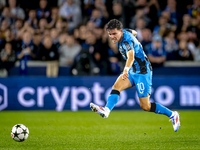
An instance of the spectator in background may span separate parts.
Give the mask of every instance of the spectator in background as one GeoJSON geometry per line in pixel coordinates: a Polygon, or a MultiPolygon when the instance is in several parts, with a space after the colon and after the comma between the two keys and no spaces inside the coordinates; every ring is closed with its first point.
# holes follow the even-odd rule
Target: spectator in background
{"type": "Polygon", "coordinates": [[[4,7],[3,10],[2,14],[0,16],[0,26],[3,20],[6,20],[7,21],[9,26],[11,26],[14,22],[14,20],[11,16],[10,11],[8,7],[4,7]]]}
{"type": "Polygon", "coordinates": [[[44,31],[43,35],[42,33],[43,37],[42,35],[42,42],[46,36],[50,36],[49,37],[51,36],[50,29],[47,29],[47,27],[44,31]]]}
{"type": "Polygon", "coordinates": [[[105,1],[103,0],[95,0],[94,6],[96,7],[94,8],[100,10],[102,18],[108,18],[109,16],[109,15],[107,11],[106,4],[105,6],[105,1]]]}
{"type": "Polygon", "coordinates": [[[72,68],[72,72],[71,70],[72,75],[99,75],[100,71],[100,69],[96,64],[94,61],[94,54],[98,49],[102,49],[99,47],[102,45],[98,45],[96,42],[96,39],[94,34],[90,31],[87,31],[86,33],[86,37],[85,41],[82,45],[82,49],[80,53],[75,58],[74,63],[71,68],[72,68]]]}
{"type": "Polygon", "coordinates": [[[192,17],[197,18],[199,15],[200,17],[200,1],[198,0],[193,0],[193,5],[189,6],[188,10],[188,14],[192,17]]]}
{"type": "Polygon", "coordinates": [[[58,64],[59,56],[57,47],[52,43],[51,38],[50,36],[46,36],[44,39],[44,42],[42,46],[40,47],[38,57],[39,55],[39,59],[43,61],[47,61],[47,66],[46,73],[47,77],[57,77],[58,73],[58,64]]]}
{"type": "Polygon", "coordinates": [[[58,58],[58,50],[56,46],[54,45],[53,44],[50,36],[46,36],[44,39],[43,45],[41,46],[39,52],[39,56],[40,60],[45,61],[51,61],[58,60],[59,56],[58,58]]]}
{"type": "MultiPolygon", "coordinates": [[[[95,0],[84,0],[83,3],[84,7],[83,8],[83,12],[82,10],[84,19],[85,21],[85,18],[87,18],[87,16],[91,16],[92,11],[94,8],[94,6],[95,0]]],[[[89,19],[86,19],[87,20],[89,19]]]]}
{"type": "Polygon", "coordinates": [[[153,38],[153,39],[152,43],[148,44],[146,47],[147,55],[149,59],[149,61],[150,61],[153,68],[160,67],[162,67],[164,62],[166,61],[166,52],[163,45],[162,38],[162,37],[158,35],[154,35],[153,38]]]}
{"type": "Polygon", "coordinates": [[[38,27],[38,21],[36,15],[36,10],[33,9],[29,11],[28,16],[27,23],[28,21],[29,27],[30,25],[33,29],[37,29],[38,27]]]}
{"type": "Polygon", "coordinates": [[[9,42],[10,43],[12,44],[12,47],[15,51],[16,49],[16,40],[15,42],[14,37],[13,33],[12,33],[10,28],[6,29],[5,33],[5,37],[2,42],[2,46],[5,47],[5,44],[9,42]]]}
{"type": "Polygon", "coordinates": [[[137,21],[135,30],[137,33],[137,39],[141,42],[143,40],[142,33],[142,28],[143,30],[146,26],[145,22],[143,18],[139,18],[137,21]]]}
{"type": "Polygon", "coordinates": [[[59,13],[62,18],[65,19],[66,19],[66,20],[68,24],[68,30],[71,31],[73,30],[81,23],[82,19],[81,9],[79,5],[78,7],[78,5],[74,3],[74,0],[67,0],[64,4],[64,5],[60,7],[59,13]]]}
{"type": "Polygon", "coordinates": [[[54,45],[58,46],[59,40],[58,33],[56,29],[57,28],[53,28],[50,30],[50,34],[52,42],[54,45]]]}
{"type": "Polygon", "coordinates": [[[147,5],[147,0],[137,0],[135,3],[135,7],[142,6],[142,7],[146,7],[147,5]]]}
{"type": "Polygon", "coordinates": [[[38,60],[39,59],[38,56],[39,50],[42,45],[41,41],[42,43],[42,37],[39,31],[38,34],[36,31],[33,36],[33,51],[35,52],[36,56],[36,58],[34,59],[38,60]]]}
{"type": "Polygon", "coordinates": [[[17,58],[20,60],[32,60],[36,59],[36,57],[37,51],[34,51],[34,45],[32,39],[32,33],[28,32],[30,31],[25,31],[23,34],[21,43],[20,52],[18,52],[17,58]]]}
{"type": "Polygon", "coordinates": [[[3,43],[2,45],[3,39],[3,33],[0,29],[0,53],[3,47],[4,49],[3,43]]]}
{"type": "Polygon", "coordinates": [[[93,31],[95,27],[95,23],[92,21],[88,21],[86,25],[86,30],[92,32],[93,32],[93,31]]]}
{"type": "Polygon", "coordinates": [[[191,29],[195,31],[197,34],[197,36],[200,40],[200,15],[199,18],[195,19],[197,18],[191,18],[191,25],[188,30],[192,30],[191,29]]]}
{"type": "Polygon", "coordinates": [[[85,43],[82,44],[82,48],[88,51],[89,53],[92,57],[93,61],[98,67],[100,71],[100,74],[106,74],[107,72],[108,67],[107,64],[106,59],[108,55],[106,49],[103,49],[101,44],[99,43],[97,43],[95,35],[94,36],[93,32],[87,32],[86,40],[85,43]]]}
{"type": "Polygon", "coordinates": [[[48,23],[47,24],[47,19],[46,18],[42,18],[39,20],[38,33],[39,31],[42,35],[43,34],[46,28],[48,23]]]}
{"type": "Polygon", "coordinates": [[[200,62],[200,41],[199,39],[199,44],[196,48],[194,52],[194,60],[200,62]]]}
{"type": "Polygon", "coordinates": [[[9,69],[13,67],[15,63],[16,59],[15,51],[12,49],[12,44],[8,42],[8,43],[5,44],[5,48],[1,50],[3,51],[0,52],[0,59],[1,57],[0,64],[0,69],[6,69],[7,72],[9,72],[9,69]]]}
{"type": "Polygon", "coordinates": [[[96,38],[96,42],[100,44],[101,46],[103,44],[102,41],[103,29],[99,27],[95,27],[97,28],[94,28],[93,32],[96,38]]]}
{"type": "Polygon", "coordinates": [[[66,1],[67,0],[58,0],[58,4],[57,2],[58,7],[62,6],[66,1]]]}
{"type": "Polygon", "coordinates": [[[155,26],[153,30],[153,35],[159,34],[163,35],[165,31],[167,22],[168,22],[166,17],[160,16],[162,17],[159,17],[158,25],[155,26]]]}
{"type": "MultiPolygon", "coordinates": [[[[108,43],[109,37],[108,39],[108,34],[106,30],[106,25],[105,25],[103,30],[102,39],[102,43],[105,44],[108,43]]],[[[107,44],[107,45],[108,45],[109,44],[107,44]]]]}
{"type": "Polygon", "coordinates": [[[157,23],[158,12],[160,8],[159,9],[159,5],[157,1],[158,0],[149,0],[151,1],[143,0],[137,0],[136,4],[136,8],[139,7],[141,7],[142,11],[143,9],[143,14],[148,17],[151,21],[150,22],[146,22],[148,26],[148,29],[149,27],[152,31],[153,28],[157,23]]]}
{"type": "Polygon", "coordinates": [[[96,28],[97,27],[102,27],[104,24],[104,18],[103,18],[99,9],[93,9],[91,16],[89,20],[89,21],[94,22],[96,28]]]}
{"type": "Polygon", "coordinates": [[[142,19],[146,22],[145,23],[147,27],[150,23],[151,21],[152,20],[148,17],[147,16],[144,12],[143,9],[145,7],[141,6],[137,6],[136,9],[136,13],[131,19],[130,25],[129,23],[130,28],[135,29],[136,27],[136,26],[138,19],[142,19]]]}
{"type": "Polygon", "coordinates": [[[199,41],[197,39],[197,34],[198,32],[196,27],[192,27],[187,29],[188,45],[187,43],[189,50],[192,52],[193,56],[195,52],[194,52],[196,48],[197,45],[198,47],[198,43],[199,41]]]}
{"type": "Polygon", "coordinates": [[[2,45],[0,45],[4,48],[6,43],[8,43],[8,42],[12,44],[13,45],[13,49],[15,49],[15,43],[13,33],[12,33],[10,28],[8,28],[7,30],[6,28],[5,35],[5,36],[2,42],[2,45]]]}
{"type": "Polygon", "coordinates": [[[182,28],[178,28],[181,29],[177,32],[183,32],[181,31],[186,32],[188,27],[190,27],[191,23],[191,18],[189,14],[184,14],[183,17],[183,23],[181,27],[182,28]]]}
{"type": "Polygon", "coordinates": [[[75,58],[79,53],[81,50],[81,46],[79,44],[75,43],[75,40],[73,35],[69,35],[66,40],[67,40],[67,43],[60,46],[59,49],[59,61],[61,65],[71,66],[73,63],[75,58]]]}
{"type": "Polygon", "coordinates": [[[97,39],[93,33],[89,32],[87,37],[86,42],[89,43],[90,47],[89,48],[89,53],[90,51],[93,58],[94,63],[100,68],[100,74],[104,75],[107,74],[108,68],[107,64],[108,52],[107,53],[106,49],[102,48],[101,42],[100,44],[99,42],[98,44],[97,39]]]}
{"type": "Polygon", "coordinates": [[[1,26],[0,30],[1,30],[3,34],[3,39],[5,36],[5,31],[8,29],[9,25],[7,21],[8,20],[3,20],[1,24],[1,26]]]}
{"type": "Polygon", "coordinates": [[[23,25],[23,20],[21,19],[17,19],[12,27],[12,32],[14,36],[15,41],[16,40],[19,40],[20,39],[19,35],[19,31],[22,29],[23,25]]]}
{"type": "Polygon", "coordinates": [[[11,13],[11,17],[14,19],[20,19],[24,20],[25,18],[25,14],[23,9],[19,7],[16,6],[17,1],[15,0],[8,0],[10,12],[11,13]]]}
{"type": "Polygon", "coordinates": [[[160,16],[161,10],[160,11],[160,6],[158,2],[158,0],[150,0],[147,5],[148,5],[148,10],[149,8],[147,16],[150,18],[151,18],[151,24],[150,29],[153,30],[154,26],[157,25],[158,21],[158,16],[160,16]]]}
{"type": "Polygon", "coordinates": [[[80,35],[79,34],[79,28],[78,28],[74,29],[74,30],[73,34],[76,41],[76,42],[80,43],[79,42],[78,40],[80,35]]]}
{"type": "MultiPolygon", "coordinates": [[[[59,40],[59,44],[58,48],[62,47],[60,46],[66,45],[66,40],[68,37],[68,33],[66,32],[65,34],[65,32],[61,34],[59,40]]],[[[58,50],[59,50],[60,49],[58,49],[58,50]]]]}
{"type": "Polygon", "coordinates": [[[59,15],[59,11],[58,7],[53,7],[51,10],[51,14],[49,24],[46,26],[49,28],[54,28],[56,26],[56,22],[60,19],[59,15]]]}
{"type": "Polygon", "coordinates": [[[126,19],[123,9],[122,3],[118,1],[115,2],[114,0],[112,8],[113,12],[113,15],[110,16],[110,19],[116,19],[122,22],[123,26],[127,27],[126,26],[126,19]]]}
{"type": "MultiPolygon", "coordinates": [[[[164,34],[166,30],[171,30],[175,32],[177,28],[177,26],[171,19],[170,12],[168,11],[162,11],[161,16],[167,19],[167,22],[164,29],[163,28],[163,33],[162,34],[164,34]]],[[[161,33],[159,34],[161,35],[161,33]]]]}
{"type": "Polygon", "coordinates": [[[120,67],[120,62],[122,59],[121,54],[119,52],[118,47],[116,43],[113,43],[109,38],[108,43],[108,47],[109,45],[108,52],[109,68],[109,72],[107,72],[111,75],[115,75],[119,74],[121,70],[120,67]]]}
{"type": "Polygon", "coordinates": [[[29,32],[33,35],[35,31],[34,30],[31,26],[29,26],[28,22],[25,22],[23,26],[18,32],[18,36],[17,37],[21,39],[23,38],[23,36],[24,32],[28,31],[29,32]]]}
{"type": "MultiPolygon", "coordinates": [[[[0,3],[0,10],[2,10],[2,8],[6,6],[6,0],[1,0],[0,3]]],[[[1,16],[1,12],[0,14],[1,16]]]]}
{"type": "Polygon", "coordinates": [[[170,21],[171,21],[176,25],[178,26],[179,21],[178,23],[178,17],[180,17],[177,10],[177,4],[176,0],[167,0],[167,6],[165,7],[165,11],[168,11],[170,14],[170,21]]]}
{"type": "Polygon", "coordinates": [[[123,27],[128,28],[129,28],[129,24],[132,16],[134,16],[135,12],[135,7],[134,9],[135,4],[135,0],[124,0],[123,3],[123,9],[126,19],[125,17],[126,22],[125,25],[127,25],[123,27]]]}
{"type": "Polygon", "coordinates": [[[175,33],[172,31],[168,31],[170,32],[166,33],[166,35],[164,39],[164,46],[166,51],[167,57],[166,56],[167,60],[176,60],[177,58],[178,42],[175,38],[175,33]]]}
{"type": "Polygon", "coordinates": [[[141,6],[142,7],[145,14],[147,14],[149,10],[148,6],[147,5],[147,0],[137,0],[135,4],[135,7],[141,6]]]}
{"type": "Polygon", "coordinates": [[[74,75],[84,76],[89,75],[99,75],[99,68],[97,67],[96,66],[92,59],[90,54],[89,54],[87,50],[83,49],[82,49],[80,53],[77,57],[75,57],[74,63],[71,68],[71,74],[74,75]]]}
{"type": "Polygon", "coordinates": [[[187,41],[183,40],[181,40],[180,42],[179,40],[179,45],[178,56],[178,60],[193,60],[193,56],[191,51],[188,49],[187,45],[187,41]]]}
{"type": "Polygon", "coordinates": [[[146,48],[146,45],[150,44],[152,39],[152,34],[150,29],[146,28],[145,28],[141,30],[142,35],[142,39],[141,43],[144,49],[144,51],[146,51],[145,46],[146,48]]]}
{"type": "Polygon", "coordinates": [[[50,17],[50,11],[48,7],[48,1],[46,0],[40,0],[39,3],[39,8],[37,10],[37,19],[46,18],[47,20],[48,21],[50,17]]]}
{"type": "Polygon", "coordinates": [[[75,29],[74,34],[74,36],[78,43],[81,45],[85,42],[87,29],[85,25],[82,25],[78,28],[80,29],[75,29]]]}
{"type": "Polygon", "coordinates": [[[183,32],[185,31],[178,33],[177,35],[177,39],[178,41],[183,40],[187,41],[188,39],[187,32],[183,32]]]}
{"type": "MultiPolygon", "coordinates": [[[[57,3],[58,7],[62,6],[67,0],[58,0],[57,3]]],[[[81,4],[80,0],[74,0],[76,4],[80,6],[81,4]]]]}
{"type": "Polygon", "coordinates": [[[68,32],[68,26],[67,22],[65,22],[60,19],[56,22],[56,29],[58,33],[58,35],[61,35],[61,33],[66,32],[68,32]]]}

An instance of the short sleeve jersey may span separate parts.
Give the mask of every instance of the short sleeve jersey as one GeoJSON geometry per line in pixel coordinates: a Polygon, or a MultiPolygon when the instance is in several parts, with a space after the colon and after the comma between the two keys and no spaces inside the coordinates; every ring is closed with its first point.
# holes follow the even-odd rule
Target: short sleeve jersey
{"type": "Polygon", "coordinates": [[[127,52],[131,50],[134,50],[134,61],[133,65],[130,70],[131,71],[135,72],[133,73],[143,74],[147,74],[148,70],[148,69],[152,70],[151,65],[146,55],[143,50],[143,48],[141,44],[134,35],[133,35],[131,30],[129,29],[123,29],[123,36],[120,42],[117,43],[120,53],[121,53],[125,60],[127,60],[127,52]]]}

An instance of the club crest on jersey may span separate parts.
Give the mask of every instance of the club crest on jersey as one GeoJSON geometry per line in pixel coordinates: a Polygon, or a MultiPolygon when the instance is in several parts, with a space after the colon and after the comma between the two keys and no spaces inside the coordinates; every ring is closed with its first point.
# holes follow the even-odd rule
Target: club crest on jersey
{"type": "Polygon", "coordinates": [[[131,48],[130,44],[126,41],[124,41],[124,43],[128,51],[132,49],[131,48]]]}

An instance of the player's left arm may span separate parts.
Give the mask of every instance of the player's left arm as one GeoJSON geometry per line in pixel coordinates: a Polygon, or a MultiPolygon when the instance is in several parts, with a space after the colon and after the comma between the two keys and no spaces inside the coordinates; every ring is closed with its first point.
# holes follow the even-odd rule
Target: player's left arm
{"type": "Polygon", "coordinates": [[[126,64],[124,68],[123,75],[122,73],[122,78],[123,80],[127,78],[128,78],[129,75],[128,74],[129,69],[130,69],[133,64],[134,60],[134,49],[130,50],[127,52],[127,57],[126,64]]]}
{"type": "Polygon", "coordinates": [[[135,37],[137,36],[137,32],[135,30],[131,29],[132,33],[135,37]]]}
{"type": "Polygon", "coordinates": [[[124,29],[127,31],[131,33],[132,33],[133,36],[134,34],[135,38],[137,36],[137,32],[135,30],[131,29],[124,29]]]}

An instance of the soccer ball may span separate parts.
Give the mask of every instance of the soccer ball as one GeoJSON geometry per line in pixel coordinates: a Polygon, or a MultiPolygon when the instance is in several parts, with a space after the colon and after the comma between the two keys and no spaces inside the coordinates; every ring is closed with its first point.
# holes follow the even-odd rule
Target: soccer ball
{"type": "Polygon", "coordinates": [[[21,142],[27,139],[29,135],[29,130],[25,125],[21,124],[17,124],[14,126],[13,127],[11,131],[11,136],[15,141],[20,142],[21,142]]]}

